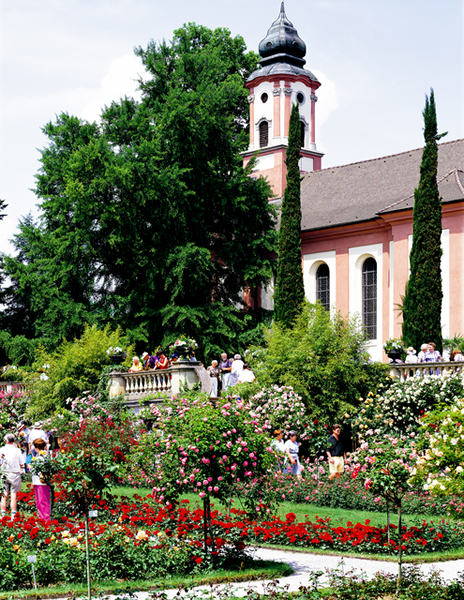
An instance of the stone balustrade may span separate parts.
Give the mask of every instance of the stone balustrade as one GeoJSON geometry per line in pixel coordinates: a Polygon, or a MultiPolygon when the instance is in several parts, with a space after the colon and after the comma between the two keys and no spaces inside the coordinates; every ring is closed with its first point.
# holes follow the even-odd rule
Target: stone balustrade
{"type": "Polygon", "coordinates": [[[464,363],[456,362],[442,362],[440,363],[429,363],[407,364],[390,363],[391,374],[400,379],[400,381],[406,381],[414,377],[421,377],[427,375],[441,376],[447,373],[459,373],[464,374],[464,363]]]}
{"type": "Polygon", "coordinates": [[[5,382],[0,382],[0,392],[10,392],[14,390],[22,392],[26,390],[27,385],[26,384],[22,382],[7,381],[5,382]]]}
{"type": "Polygon", "coordinates": [[[161,402],[164,398],[179,394],[185,389],[190,389],[199,383],[202,391],[209,394],[211,390],[211,382],[208,372],[196,361],[179,361],[167,369],[163,370],[144,371],[132,373],[114,371],[110,374],[111,378],[109,392],[110,397],[125,396],[128,407],[138,414],[146,398],[150,403],[161,402]]]}

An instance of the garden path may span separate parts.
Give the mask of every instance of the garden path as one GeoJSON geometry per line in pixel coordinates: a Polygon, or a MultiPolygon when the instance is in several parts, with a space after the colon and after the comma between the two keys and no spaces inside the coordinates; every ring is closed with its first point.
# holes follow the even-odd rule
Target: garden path
{"type": "MultiPolygon", "coordinates": [[[[336,569],[346,574],[350,572],[357,575],[370,579],[379,571],[392,574],[396,576],[398,569],[397,563],[393,562],[354,558],[337,556],[319,555],[261,548],[256,548],[254,556],[258,559],[284,562],[290,565],[295,571],[293,575],[279,579],[279,587],[288,587],[288,591],[297,591],[301,585],[308,585],[309,581],[308,575],[312,572],[319,571],[327,572],[336,569]]],[[[424,563],[419,566],[424,575],[433,571],[440,571],[443,578],[448,581],[456,579],[460,572],[464,572],[464,559],[433,563],[424,563]]],[[[253,582],[233,583],[228,585],[235,591],[236,596],[245,595],[246,591],[250,588],[262,593],[271,581],[254,581],[253,582]]],[[[166,590],[167,597],[170,599],[176,596],[178,590],[166,590]]],[[[141,592],[137,594],[138,600],[147,600],[148,592],[141,592]]],[[[320,580],[320,584],[328,581],[327,575],[320,580]]],[[[210,590],[209,586],[202,587],[198,590],[210,590]]],[[[222,589],[226,586],[220,585],[217,590],[222,589]]]]}

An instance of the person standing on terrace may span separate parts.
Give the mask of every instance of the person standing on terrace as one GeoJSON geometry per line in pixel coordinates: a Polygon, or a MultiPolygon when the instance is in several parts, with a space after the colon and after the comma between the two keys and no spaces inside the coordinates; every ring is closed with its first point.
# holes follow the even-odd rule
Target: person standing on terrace
{"type": "Polygon", "coordinates": [[[332,428],[332,435],[329,437],[328,442],[329,446],[327,450],[327,454],[329,462],[329,469],[330,473],[329,478],[332,481],[335,477],[340,478],[344,470],[345,454],[342,443],[339,438],[341,431],[341,426],[338,424],[334,424],[332,428]]]}

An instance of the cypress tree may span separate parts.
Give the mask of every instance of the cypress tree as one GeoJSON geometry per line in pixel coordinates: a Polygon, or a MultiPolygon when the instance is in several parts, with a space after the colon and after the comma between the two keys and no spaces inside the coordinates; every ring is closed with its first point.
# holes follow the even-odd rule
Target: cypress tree
{"type": "Polygon", "coordinates": [[[301,259],[301,248],[300,233],[301,223],[300,178],[299,164],[301,145],[299,111],[297,105],[293,105],[290,118],[289,135],[286,159],[287,171],[287,186],[283,197],[279,240],[278,263],[274,308],[276,320],[282,323],[285,327],[290,328],[301,307],[304,297],[304,289],[301,259]]]}
{"type": "Polygon", "coordinates": [[[438,149],[437,142],[444,134],[438,135],[435,100],[433,90],[431,90],[430,97],[426,97],[424,113],[424,136],[425,142],[420,169],[420,178],[419,185],[414,192],[413,227],[413,243],[410,256],[410,274],[403,301],[403,337],[406,346],[412,345],[418,350],[422,343],[435,342],[439,350],[442,346],[441,321],[442,297],[441,256],[442,206],[437,183],[438,149]]]}

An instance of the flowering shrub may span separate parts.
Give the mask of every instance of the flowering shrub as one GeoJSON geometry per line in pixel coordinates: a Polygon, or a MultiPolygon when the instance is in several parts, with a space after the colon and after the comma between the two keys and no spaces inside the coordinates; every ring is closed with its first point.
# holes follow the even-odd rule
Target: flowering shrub
{"type": "MultiPolygon", "coordinates": [[[[386,500],[380,496],[376,496],[365,489],[363,478],[350,478],[356,467],[349,471],[345,469],[346,475],[339,479],[328,482],[328,470],[325,463],[317,466],[313,463],[305,464],[304,479],[300,480],[288,475],[276,475],[273,486],[273,490],[277,500],[281,501],[310,504],[314,506],[323,507],[339,508],[351,510],[386,511],[386,500]],[[316,472],[317,468],[322,471],[316,479],[316,472]],[[313,471],[309,477],[309,470],[313,471]]],[[[461,496],[450,496],[446,498],[441,498],[435,494],[415,486],[403,496],[402,505],[404,513],[438,516],[464,515],[464,503],[461,496]]]]}
{"type": "Polygon", "coordinates": [[[423,426],[423,443],[428,447],[417,460],[417,470],[415,474],[415,481],[425,481],[424,488],[438,494],[451,494],[462,495],[464,491],[464,432],[463,428],[464,418],[464,399],[456,399],[450,405],[441,405],[434,410],[425,414],[422,420],[423,426]]]}
{"type": "Polygon", "coordinates": [[[10,427],[20,422],[24,417],[27,407],[28,400],[30,394],[27,392],[19,390],[13,387],[13,389],[9,391],[0,391],[0,429],[10,427]]]}
{"type": "Polygon", "coordinates": [[[409,379],[405,382],[396,381],[392,386],[381,395],[370,392],[360,406],[352,422],[353,430],[362,440],[367,430],[378,430],[378,435],[391,434],[407,434],[419,432],[421,418],[424,413],[440,403],[450,403],[464,395],[464,387],[462,378],[460,374],[448,374],[440,377],[430,376],[409,379]]]}
{"type": "Polygon", "coordinates": [[[383,345],[383,347],[386,353],[388,353],[392,351],[397,351],[402,352],[404,348],[404,341],[400,338],[391,338],[386,340],[386,341],[383,345]]]}
{"type": "Polygon", "coordinates": [[[295,393],[291,386],[279,386],[275,385],[268,388],[264,388],[250,399],[253,409],[260,418],[263,428],[269,431],[271,436],[274,429],[282,429],[286,438],[290,430],[296,430],[302,440],[307,440],[312,454],[316,455],[325,450],[329,434],[327,426],[322,426],[319,421],[310,419],[305,405],[301,397],[295,393]]]}
{"type": "MultiPolygon", "coordinates": [[[[193,399],[176,398],[161,405],[152,405],[149,411],[154,422],[153,432],[143,435],[131,452],[131,462],[138,467],[138,473],[130,466],[127,475],[134,483],[143,478],[148,484],[152,484],[161,499],[176,500],[180,494],[193,491],[203,498],[210,496],[226,500],[238,489],[237,484],[260,481],[267,476],[273,465],[274,459],[269,446],[270,441],[250,406],[239,400],[220,402],[214,407],[207,398],[199,397],[193,399]]],[[[247,499],[252,509],[256,506],[250,495],[247,499]]]]}

